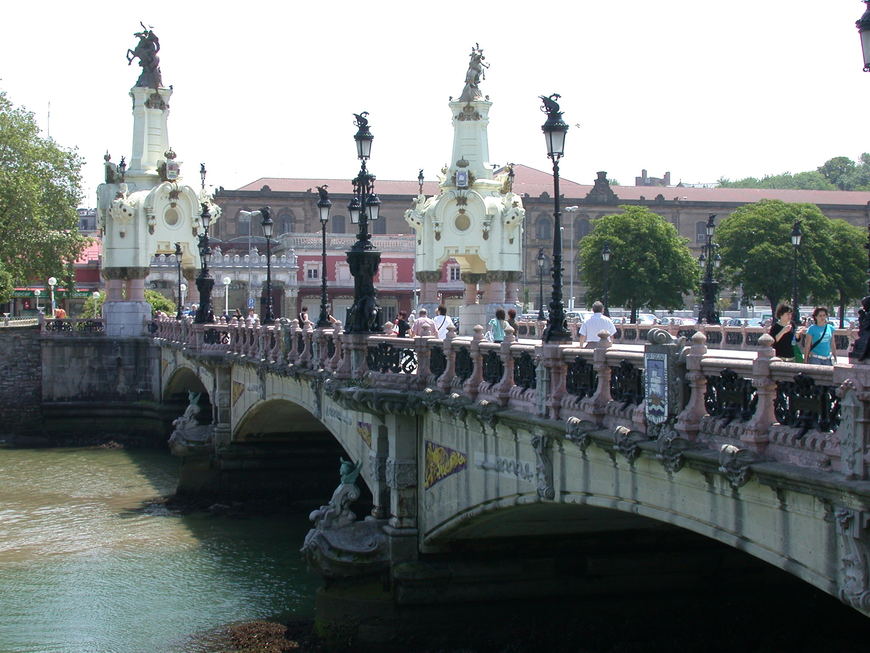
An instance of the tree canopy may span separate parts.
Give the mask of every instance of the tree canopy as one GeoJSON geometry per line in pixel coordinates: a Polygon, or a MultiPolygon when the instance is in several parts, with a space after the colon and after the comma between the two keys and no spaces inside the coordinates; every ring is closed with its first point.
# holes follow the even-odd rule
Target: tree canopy
{"type": "Polygon", "coordinates": [[[645,307],[652,309],[677,309],[683,307],[683,296],[696,290],[699,279],[699,270],[686,242],[679,234],[676,228],[663,217],[642,206],[621,206],[623,213],[607,215],[595,220],[592,232],[579,242],[580,272],[588,287],[587,305],[604,295],[604,263],[600,254],[606,242],[612,253],[607,272],[610,303],[631,308],[633,320],[638,308],[645,307]]]}
{"type": "Polygon", "coordinates": [[[766,298],[773,311],[779,300],[791,300],[795,253],[790,237],[794,222],[800,221],[803,236],[797,254],[797,271],[799,298],[802,302],[811,296],[819,303],[835,299],[842,291],[848,299],[860,297],[863,283],[863,265],[855,256],[863,257],[861,230],[842,221],[828,219],[814,204],[788,203],[777,200],[763,200],[740,207],[724,220],[717,229],[714,239],[719,244],[722,261],[722,273],[727,282],[734,287],[742,284],[745,296],[766,298]]]}
{"type": "Polygon", "coordinates": [[[42,137],[33,114],[12,104],[4,92],[0,90],[0,234],[0,263],[16,283],[62,275],[65,263],[76,259],[88,240],[78,232],[78,216],[76,210],[80,196],[80,170],[82,162],[76,151],[63,148],[50,139],[42,137]]]}
{"type": "Polygon", "coordinates": [[[767,175],[761,178],[748,177],[732,181],[723,177],[717,181],[719,187],[728,188],[794,189],[805,190],[870,190],[870,153],[863,153],[857,162],[843,156],[833,157],[814,170],[795,173],[787,172],[775,175],[767,175]]]}
{"type": "MultiPolygon", "coordinates": [[[[176,311],[176,305],[172,300],[167,298],[158,292],[147,288],[144,292],[145,300],[151,305],[152,313],[160,310],[174,315],[176,311]]],[[[100,317],[102,313],[102,306],[106,297],[106,293],[102,290],[97,297],[92,296],[88,297],[83,306],[82,313],[84,317],[95,318],[100,317]]]]}

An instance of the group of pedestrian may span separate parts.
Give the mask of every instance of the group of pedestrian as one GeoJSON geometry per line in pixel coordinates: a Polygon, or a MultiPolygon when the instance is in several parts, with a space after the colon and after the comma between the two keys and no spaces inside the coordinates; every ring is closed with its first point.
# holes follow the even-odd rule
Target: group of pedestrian
{"type": "Polygon", "coordinates": [[[832,349],[834,328],[828,321],[829,312],[826,307],[816,307],[808,324],[797,326],[793,318],[795,309],[787,303],[780,303],[775,310],[775,320],[770,329],[770,334],[774,339],[774,349],[777,357],[785,361],[804,362],[811,364],[832,366],[836,359],[832,349]]]}

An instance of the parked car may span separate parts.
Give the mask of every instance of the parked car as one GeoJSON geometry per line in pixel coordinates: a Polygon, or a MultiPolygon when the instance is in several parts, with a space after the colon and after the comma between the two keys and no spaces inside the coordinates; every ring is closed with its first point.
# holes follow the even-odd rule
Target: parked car
{"type": "Polygon", "coordinates": [[[656,315],[648,313],[638,313],[637,319],[639,325],[653,325],[661,323],[659,319],[656,315]]]}

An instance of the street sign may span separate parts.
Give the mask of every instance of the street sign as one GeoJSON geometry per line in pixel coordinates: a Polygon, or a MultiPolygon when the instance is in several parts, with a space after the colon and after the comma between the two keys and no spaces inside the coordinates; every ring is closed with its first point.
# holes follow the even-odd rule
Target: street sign
{"type": "Polygon", "coordinates": [[[255,305],[253,297],[249,297],[247,301],[247,308],[250,309],[254,308],[255,305]]]}

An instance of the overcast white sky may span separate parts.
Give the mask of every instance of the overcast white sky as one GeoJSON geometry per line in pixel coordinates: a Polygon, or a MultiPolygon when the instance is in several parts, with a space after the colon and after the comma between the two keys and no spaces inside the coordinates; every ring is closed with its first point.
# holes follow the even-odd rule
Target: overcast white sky
{"type": "Polygon", "coordinates": [[[238,2],[181,0],[171,3],[33,0],[4,4],[0,42],[0,86],[14,103],[28,107],[46,129],[50,102],[50,135],[64,146],[76,146],[85,159],[83,205],[94,205],[93,193],[102,176],[102,154],[108,149],[116,161],[131,151],[132,121],[128,91],[141,72],[136,61],[129,68],[124,57],[142,20],[158,34],[163,82],[174,86],[169,126],[170,142],[192,183],[198,183],[198,163],[206,162],[210,183],[232,189],[264,176],[349,178],[357,171],[351,113],[369,110],[374,141],[371,169],[380,179],[414,179],[421,166],[430,180],[450,156],[452,136],[448,97],[460,95],[471,46],[479,42],[491,67],[481,87],[493,102],[489,132],[491,162],[514,162],[548,170],[537,95],[559,92],[569,130],[562,175],[579,183],[592,183],[598,169],[628,185],[645,167],[653,177],[670,170],[673,181],[700,182],[813,169],[832,156],[856,157],[870,148],[864,133],[870,108],[870,74],[862,72],[859,38],[854,24],[866,6],[857,0],[728,0],[575,0],[571,2],[426,2],[402,1],[238,2]]]}

